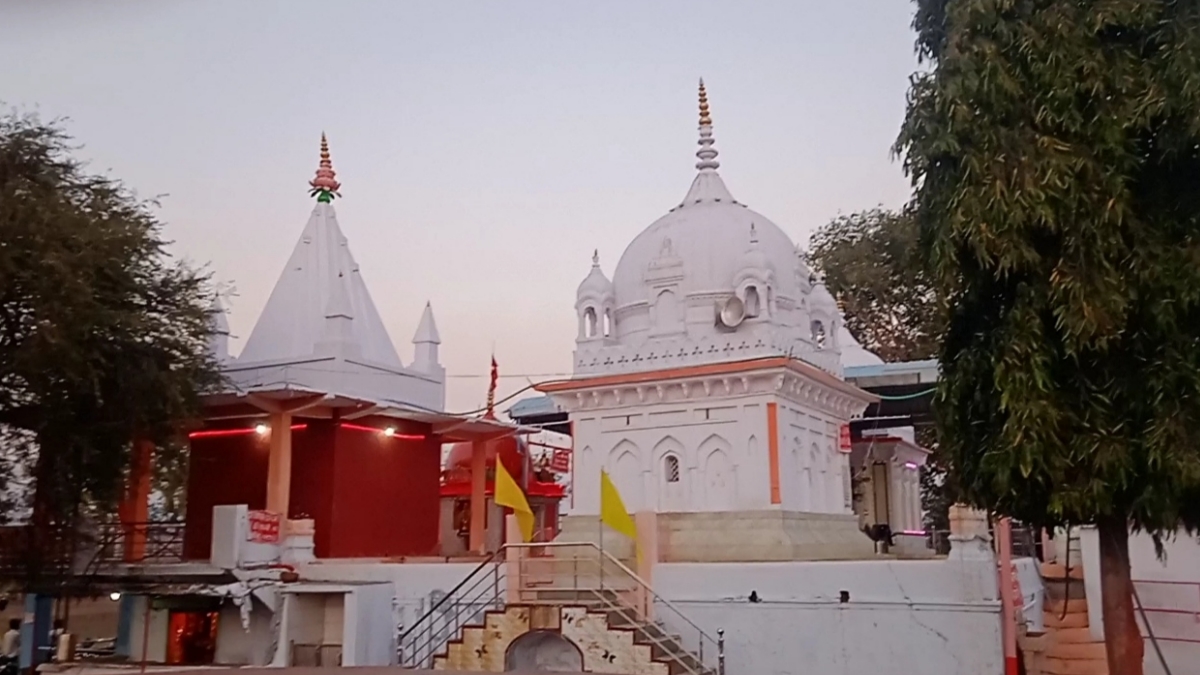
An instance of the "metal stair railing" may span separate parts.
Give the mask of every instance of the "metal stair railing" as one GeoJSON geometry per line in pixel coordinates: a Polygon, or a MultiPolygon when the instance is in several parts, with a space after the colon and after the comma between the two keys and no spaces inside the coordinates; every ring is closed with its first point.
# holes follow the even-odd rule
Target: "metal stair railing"
{"type": "MultiPolygon", "coordinates": [[[[506,545],[487,555],[484,560],[453,589],[436,603],[405,631],[401,625],[397,642],[398,663],[403,666],[431,669],[435,658],[449,642],[459,636],[463,628],[477,617],[482,620],[488,609],[501,610],[507,602],[502,587],[506,576],[502,567],[506,545]],[[443,624],[437,627],[439,616],[443,617],[443,624]],[[492,565],[489,576],[488,565],[492,565]]],[[[546,528],[535,532],[532,540],[527,545],[534,554],[542,553],[540,549],[555,533],[554,529],[546,528]]]]}
{"type": "Polygon", "coordinates": [[[532,544],[507,544],[504,549],[538,549],[550,552],[550,557],[520,556],[519,561],[521,585],[518,594],[523,603],[570,604],[560,597],[563,593],[590,600],[608,615],[615,614],[643,637],[645,642],[690,675],[724,675],[724,632],[720,629],[715,638],[706,632],[620,560],[593,542],[548,542],[532,544]],[[670,620],[652,619],[661,610],[670,620]],[[679,635],[672,634],[667,624],[682,631],[679,635]],[[532,581],[540,576],[545,577],[548,569],[549,578],[544,581],[532,581]]]}
{"type": "Polygon", "coordinates": [[[505,576],[501,550],[489,555],[453,589],[434,604],[411,626],[401,632],[397,644],[399,666],[409,668],[431,670],[436,657],[448,643],[460,634],[464,626],[476,620],[482,620],[488,610],[502,610],[505,603],[503,587],[505,576]]]}

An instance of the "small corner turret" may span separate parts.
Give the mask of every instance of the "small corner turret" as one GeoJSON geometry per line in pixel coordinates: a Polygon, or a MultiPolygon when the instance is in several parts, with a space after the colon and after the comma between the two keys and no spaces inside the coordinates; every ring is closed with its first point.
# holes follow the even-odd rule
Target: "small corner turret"
{"type": "Polygon", "coordinates": [[[439,360],[439,346],[441,342],[440,337],[430,302],[427,302],[412,341],[415,347],[414,354],[413,368],[420,371],[440,376],[445,371],[439,360]]]}

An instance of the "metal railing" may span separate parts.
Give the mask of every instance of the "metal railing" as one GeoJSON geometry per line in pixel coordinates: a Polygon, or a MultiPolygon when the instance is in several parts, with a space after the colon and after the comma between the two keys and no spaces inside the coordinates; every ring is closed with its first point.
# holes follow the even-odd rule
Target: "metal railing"
{"type": "Polygon", "coordinates": [[[32,566],[46,572],[53,568],[61,575],[87,576],[123,563],[143,564],[183,562],[184,522],[159,522],[123,523],[116,520],[106,520],[96,523],[86,523],[73,534],[60,528],[35,532],[32,526],[16,526],[0,528],[0,576],[24,573],[32,566]]]}
{"type": "Polygon", "coordinates": [[[100,524],[97,529],[95,559],[101,565],[127,563],[146,564],[183,562],[184,523],[176,521],[130,523],[111,521],[100,524]]]}
{"type": "MultiPolygon", "coordinates": [[[[1013,557],[1030,557],[1041,560],[1043,555],[1038,529],[1014,524],[1011,530],[1012,553],[1013,557]]],[[[930,547],[938,554],[945,555],[950,551],[950,530],[931,530],[924,532],[930,547]]],[[[994,529],[989,528],[988,534],[992,537],[993,550],[997,550],[994,529]]]]}
{"type": "Polygon", "coordinates": [[[506,545],[486,558],[452,590],[398,636],[399,662],[402,667],[432,669],[437,658],[468,624],[482,625],[487,611],[501,611],[510,599],[522,604],[579,605],[605,614],[609,625],[633,631],[637,642],[648,645],[655,660],[672,662],[679,667],[673,671],[696,675],[724,675],[724,631],[712,637],[622,562],[592,542],[535,542],[506,545]],[[517,579],[508,578],[509,564],[516,562],[517,579]],[[670,620],[656,619],[657,613],[670,620]]]}
{"type": "Polygon", "coordinates": [[[1184,581],[1135,579],[1133,585],[1142,587],[1142,597],[1152,605],[1142,608],[1144,621],[1140,622],[1145,639],[1155,639],[1162,642],[1174,642],[1200,645],[1200,582],[1184,581]],[[1149,626],[1151,618],[1157,619],[1149,626]],[[1149,635],[1152,628],[1153,636],[1149,635]]]}
{"type": "Polygon", "coordinates": [[[435,656],[470,623],[482,620],[489,609],[500,610],[506,601],[502,589],[505,578],[501,555],[501,551],[490,554],[470,573],[406,630],[402,630],[398,640],[398,660],[401,667],[432,670],[435,656]]]}

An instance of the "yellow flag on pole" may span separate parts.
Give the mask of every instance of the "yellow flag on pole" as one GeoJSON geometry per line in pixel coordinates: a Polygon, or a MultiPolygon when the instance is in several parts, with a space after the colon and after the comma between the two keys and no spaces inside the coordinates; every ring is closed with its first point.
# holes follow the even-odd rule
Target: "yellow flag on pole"
{"type": "Polygon", "coordinates": [[[600,513],[601,521],[617,532],[625,535],[637,542],[637,533],[635,523],[624,505],[619,493],[605,470],[601,470],[600,513]]]}
{"type": "Polygon", "coordinates": [[[498,456],[495,467],[495,483],[494,498],[497,505],[510,508],[516,517],[524,542],[532,542],[535,523],[535,517],[529,505],[525,495],[505,468],[503,463],[498,456]]]}

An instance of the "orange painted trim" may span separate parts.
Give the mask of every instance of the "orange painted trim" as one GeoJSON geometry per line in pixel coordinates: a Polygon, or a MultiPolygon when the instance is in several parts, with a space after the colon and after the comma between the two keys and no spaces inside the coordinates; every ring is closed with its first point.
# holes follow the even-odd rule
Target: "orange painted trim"
{"type": "Polygon", "coordinates": [[[781,491],[780,468],[778,422],[778,412],[777,403],[773,402],[766,403],[769,463],[770,497],[772,504],[781,504],[781,491]]]}
{"type": "Polygon", "coordinates": [[[807,376],[828,386],[873,402],[878,401],[878,397],[844,381],[816,367],[796,359],[785,357],[767,357],[746,360],[622,374],[548,382],[535,387],[539,392],[552,393],[591,388],[654,382],[700,376],[708,376],[741,373],[777,368],[785,368],[807,376]]]}

